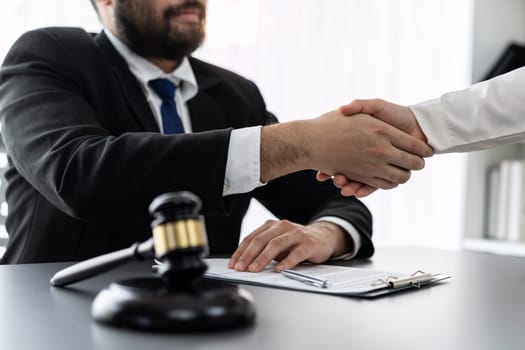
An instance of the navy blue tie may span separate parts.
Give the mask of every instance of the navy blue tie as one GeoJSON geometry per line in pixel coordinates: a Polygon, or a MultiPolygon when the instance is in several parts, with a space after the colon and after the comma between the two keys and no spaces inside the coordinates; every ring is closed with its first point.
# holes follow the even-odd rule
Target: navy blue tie
{"type": "Polygon", "coordinates": [[[176,85],[172,82],[170,80],[161,78],[149,81],[149,85],[162,100],[161,109],[161,113],[163,128],[165,134],[171,134],[184,133],[184,128],[176,107],[175,98],[176,85]]]}

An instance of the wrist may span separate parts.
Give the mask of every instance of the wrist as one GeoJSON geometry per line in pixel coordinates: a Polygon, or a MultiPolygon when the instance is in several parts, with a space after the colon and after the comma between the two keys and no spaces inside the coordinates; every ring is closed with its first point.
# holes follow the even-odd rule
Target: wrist
{"type": "Polygon", "coordinates": [[[325,221],[317,221],[311,224],[316,227],[320,230],[324,237],[327,237],[329,242],[332,242],[332,252],[330,256],[330,259],[341,256],[350,252],[354,251],[355,247],[354,243],[350,235],[342,228],[338,225],[331,222],[325,221]]]}
{"type": "Polygon", "coordinates": [[[284,175],[302,170],[311,168],[312,147],[309,141],[311,138],[307,120],[290,122],[270,125],[261,127],[260,168],[260,178],[261,182],[266,182],[284,175]]]}

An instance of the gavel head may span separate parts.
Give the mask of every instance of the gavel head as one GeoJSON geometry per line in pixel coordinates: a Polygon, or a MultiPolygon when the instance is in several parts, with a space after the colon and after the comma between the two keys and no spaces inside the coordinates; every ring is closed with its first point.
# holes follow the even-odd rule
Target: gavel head
{"type": "Polygon", "coordinates": [[[202,206],[200,199],[191,192],[183,191],[162,194],[154,199],[149,207],[149,211],[154,218],[151,225],[153,233],[155,256],[161,263],[157,271],[162,277],[170,290],[184,290],[191,289],[195,280],[205,272],[207,267],[203,260],[204,255],[208,252],[207,236],[203,220],[199,213],[202,206]]]}

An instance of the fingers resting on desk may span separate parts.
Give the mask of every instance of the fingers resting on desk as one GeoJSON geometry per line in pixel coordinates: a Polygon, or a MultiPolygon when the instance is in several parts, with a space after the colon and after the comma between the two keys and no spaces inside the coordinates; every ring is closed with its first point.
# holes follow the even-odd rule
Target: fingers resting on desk
{"type": "Polygon", "coordinates": [[[348,242],[349,236],[338,226],[328,222],[319,221],[308,225],[301,225],[285,220],[270,220],[255,230],[244,239],[232,256],[229,262],[229,267],[238,271],[260,272],[273,260],[278,260],[274,271],[291,268],[302,262],[307,261],[314,263],[321,263],[335,256],[343,254],[352,243],[348,242]]]}

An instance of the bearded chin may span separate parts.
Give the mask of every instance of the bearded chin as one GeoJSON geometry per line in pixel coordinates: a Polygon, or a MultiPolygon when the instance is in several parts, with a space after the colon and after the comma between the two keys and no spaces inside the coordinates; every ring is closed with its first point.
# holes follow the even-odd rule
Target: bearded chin
{"type": "Polygon", "coordinates": [[[180,60],[194,52],[203,42],[205,35],[204,24],[197,25],[193,28],[184,30],[176,27],[165,27],[159,31],[160,27],[152,28],[140,27],[123,16],[117,19],[117,30],[122,41],[133,51],[139,55],[145,57],[154,57],[172,60],[180,60]]]}
{"type": "Polygon", "coordinates": [[[169,34],[164,35],[166,39],[162,45],[156,45],[158,57],[169,59],[179,60],[182,58],[191,54],[201,46],[205,36],[203,26],[193,28],[191,31],[182,32],[176,28],[172,29],[169,34]]]}

